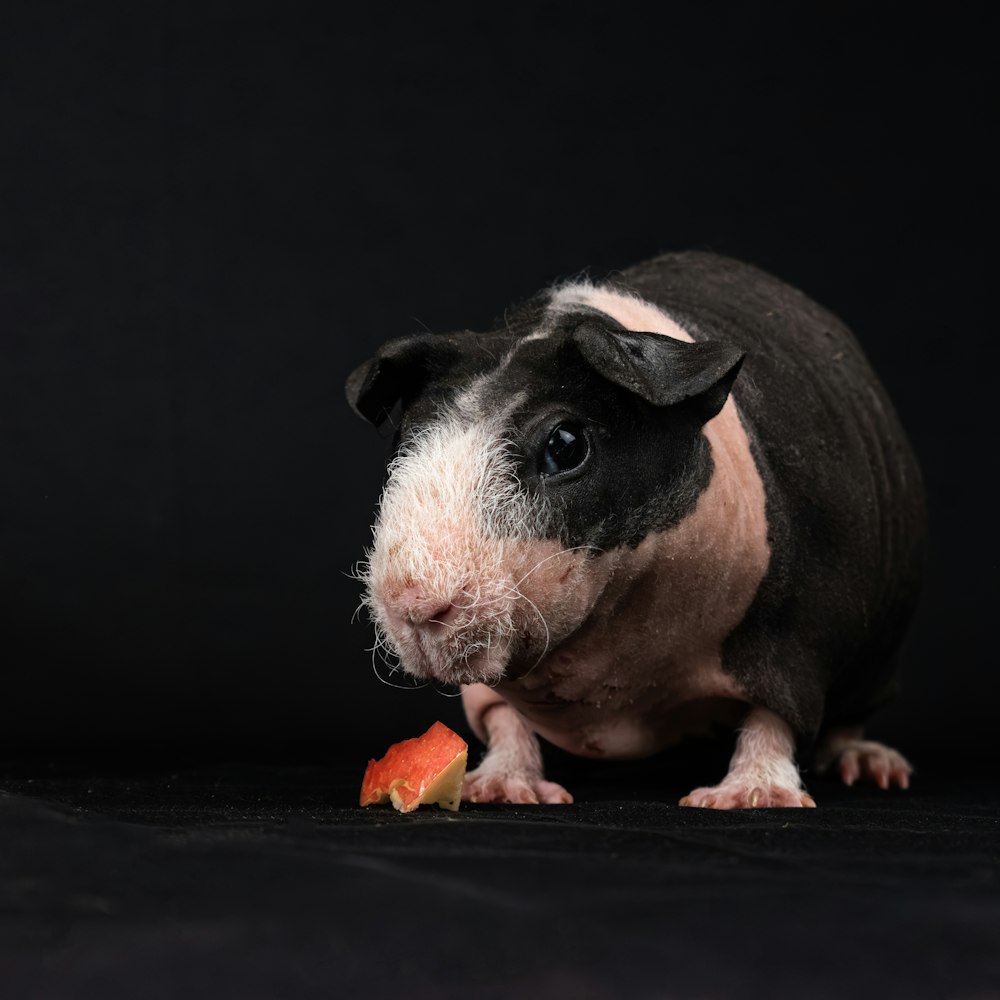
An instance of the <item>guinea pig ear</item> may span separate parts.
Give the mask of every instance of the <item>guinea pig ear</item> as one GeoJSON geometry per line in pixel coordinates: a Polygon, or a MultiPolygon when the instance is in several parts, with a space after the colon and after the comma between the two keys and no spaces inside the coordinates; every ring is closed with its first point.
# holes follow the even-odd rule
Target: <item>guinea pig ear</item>
{"type": "Polygon", "coordinates": [[[433,374],[445,371],[457,357],[457,349],[444,335],[420,334],[396,339],[383,344],[373,357],[353,370],[346,380],[345,390],[347,399],[353,410],[377,428],[387,419],[397,403],[415,395],[433,374]]]}
{"type": "Polygon", "coordinates": [[[686,342],[659,334],[612,329],[604,324],[588,321],[576,328],[570,338],[587,362],[606,379],[636,394],[656,406],[668,406],[684,403],[704,422],[715,416],[724,405],[746,354],[741,349],[723,341],[686,342]]]}

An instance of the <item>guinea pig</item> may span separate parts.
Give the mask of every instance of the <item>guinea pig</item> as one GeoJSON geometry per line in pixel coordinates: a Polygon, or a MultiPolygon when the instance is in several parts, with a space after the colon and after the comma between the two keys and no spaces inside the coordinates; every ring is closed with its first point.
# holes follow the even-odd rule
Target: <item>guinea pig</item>
{"type": "Polygon", "coordinates": [[[795,760],[807,753],[849,785],[860,779],[907,788],[912,768],[898,751],[864,738],[864,721],[895,692],[898,648],[919,594],[925,543],[925,506],[920,470],[890,402],[850,330],[804,294],[752,266],[704,252],[665,254],[598,282],[580,280],[556,285],[508,310],[490,333],[421,334],[391,340],[349,375],[345,390],[353,410],[376,426],[391,420],[396,440],[369,550],[358,571],[378,637],[411,676],[460,686],[468,722],[488,751],[466,778],[462,797],[474,801],[570,803],[568,790],[545,778],[538,736],[577,756],[621,760],[655,754],[691,735],[737,731],[730,769],[718,785],[694,789],[680,805],[719,808],[814,806],[795,760]]]}

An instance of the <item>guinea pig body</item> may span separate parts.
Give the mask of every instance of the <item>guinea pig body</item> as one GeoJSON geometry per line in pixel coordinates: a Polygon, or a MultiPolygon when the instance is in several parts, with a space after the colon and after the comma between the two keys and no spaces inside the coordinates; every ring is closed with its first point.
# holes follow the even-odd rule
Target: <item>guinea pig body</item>
{"type": "Polygon", "coordinates": [[[537,734],[574,754],[611,759],[644,756],[719,725],[740,729],[729,774],[716,786],[692,791],[683,804],[721,807],[811,804],[794,761],[796,748],[816,746],[819,766],[837,766],[846,782],[861,777],[906,786],[911,768],[897,752],[863,739],[863,720],[893,693],[896,651],[920,590],[925,511],[919,470],[889,401],[848,329],[801,293],[752,267],[706,253],[669,254],[623,272],[607,283],[575,282],[553,288],[517,308],[490,334],[417,335],[392,341],[347,380],[354,409],[376,424],[396,406],[399,433],[364,574],[369,609],[382,637],[413,675],[461,685],[469,723],[489,747],[482,764],[467,777],[466,796],[476,800],[569,802],[569,792],[543,778],[537,734]]]}

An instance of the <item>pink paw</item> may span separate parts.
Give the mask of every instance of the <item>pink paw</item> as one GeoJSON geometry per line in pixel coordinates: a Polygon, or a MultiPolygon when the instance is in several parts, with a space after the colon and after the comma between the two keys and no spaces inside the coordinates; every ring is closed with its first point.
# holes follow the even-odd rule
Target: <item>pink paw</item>
{"type": "Polygon", "coordinates": [[[679,801],[680,806],[721,809],[766,808],[815,808],[816,803],[804,790],[747,781],[724,781],[718,786],[697,788],[679,801]]]}
{"type": "Polygon", "coordinates": [[[545,780],[539,776],[523,773],[501,773],[480,767],[466,774],[463,785],[462,800],[481,803],[498,802],[520,804],[568,804],[574,802],[570,793],[559,784],[545,780]]]}
{"type": "MultiPolygon", "coordinates": [[[[881,789],[889,789],[893,784],[903,789],[909,788],[909,779],[913,769],[911,764],[896,750],[874,741],[856,740],[846,744],[835,758],[840,775],[844,783],[849,786],[861,779],[877,784],[881,789]]],[[[823,771],[829,768],[831,762],[826,762],[823,771]]]]}

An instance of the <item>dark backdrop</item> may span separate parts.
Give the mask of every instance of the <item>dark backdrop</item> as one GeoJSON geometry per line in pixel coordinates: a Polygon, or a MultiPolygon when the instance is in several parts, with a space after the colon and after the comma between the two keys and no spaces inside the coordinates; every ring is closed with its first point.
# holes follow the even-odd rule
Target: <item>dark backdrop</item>
{"type": "Polygon", "coordinates": [[[814,4],[799,8],[662,4],[657,18],[615,5],[439,14],[426,5],[333,15],[333,5],[185,6],[161,3],[104,10],[75,5],[7,5],[0,37],[0,178],[0,584],[2,591],[0,738],[8,750],[108,745],[265,747],[354,742],[360,758],[439,719],[461,724],[457,699],[382,686],[372,672],[370,627],[350,621],[360,593],[347,574],[367,543],[386,445],[343,403],[343,377],[384,339],[425,328],[486,327],[508,302],[586,267],[596,275],[669,249],[702,248],[742,257],[787,279],[839,314],[857,332],[895,400],[925,469],[935,524],[929,582],[908,650],[905,694],[876,727],[920,757],[986,751],[998,688],[994,635],[997,563],[993,385],[998,335],[988,303],[995,266],[995,18],[955,5],[814,4]]]}

